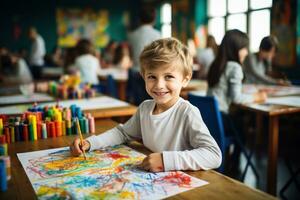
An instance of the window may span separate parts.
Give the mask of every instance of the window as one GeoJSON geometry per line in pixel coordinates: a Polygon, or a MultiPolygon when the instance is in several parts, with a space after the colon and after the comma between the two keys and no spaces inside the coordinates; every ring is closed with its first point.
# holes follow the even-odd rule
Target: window
{"type": "Polygon", "coordinates": [[[225,21],[223,17],[215,17],[217,18],[212,18],[212,19],[208,21],[208,32],[214,36],[216,41],[216,42],[220,44],[223,37],[225,33],[225,29],[223,28],[219,28],[221,27],[225,27],[225,21]]]}
{"type": "Polygon", "coordinates": [[[161,29],[162,37],[171,37],[172,35],[171,23],[172,19],[172,10],[171,5],[170,3],[166,3],[162,5],[161,10],[161,22],[162,26],[161,29]]]}
{"type": "Polygon", "coordinates": [[[237,29],[247,33],[249,37],[250,41],[250,51],[254,52],[258,51],[259,45],[262,38],[270,34],[270,25],[271,27],[270,17],[272,4],[272,0],[208,0],[208,33],[212,35],[216,38],[216,42],[220,44],[226,30],[237,29]]]}

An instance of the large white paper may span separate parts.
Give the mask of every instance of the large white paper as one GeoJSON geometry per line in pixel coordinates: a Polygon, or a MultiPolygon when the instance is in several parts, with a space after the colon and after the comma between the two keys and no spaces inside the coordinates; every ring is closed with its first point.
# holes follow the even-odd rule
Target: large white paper
{"type": "Polygon", "coordinates": [[[266,103],[270,104],[285,105],[289,106],[300,107],[300,96],[288,96],[286,97],[281,97],[267,98],[266,103]]]}
{"type": "Polygon", "coordinates": [[[146,156],[124,145],[121,145],[87,153],[87,161],[82,157],[74,157],[70,156],[68,147],[16,154],[18,157],[39,199],[50,199],[54,198],[59,199],[159,199],[164,198],[198,187],[208,184],[208,182],[188,175],[180,171],[172,172],[152,173],[141,170],[137,166],[146,156]]]}
{"type": "Polygon", "coordinates": [[[255,93],[259,91],[265,91],[269,97],[276,97],[285,96],[296,95],[300,95],[300,87],[294,86],[279,86],[263,85],[245,84],[243,86],[243,92],[246,93],[251,94],[255,93]]]}

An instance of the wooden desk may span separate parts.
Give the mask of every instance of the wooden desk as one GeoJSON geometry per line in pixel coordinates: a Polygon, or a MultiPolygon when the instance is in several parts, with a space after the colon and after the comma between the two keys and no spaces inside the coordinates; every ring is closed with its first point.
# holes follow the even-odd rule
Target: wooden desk
{"type": "MultiPolygon", "coordinates": [[[[209,182],[208,185],[201,187],[173,196],[167,199],[209,199],[213,200],[218,199],[257,199],[255,200],[275,199],[276,198],[265,193],[249,187],[239,182],[218,173],[212,170],[208,171],[186,172],[189,174],[209,182]]],[[[0,199],[36,199],[35,193],[27,177],[23,168],[16,155],[17,153],[61,147],[68,146],[73,140],[75,136],[65,136],[57,138],[51,138],[43,140],[39,140],[34,142],[18,142],[9,145],[9,153],[11,158],[12,170],[12,178],[8,184],[8,190],[5,192],[0,192],[0,199]]],[[[96,123],[96,132],[100,133],[115,126],[116,122],[109,120],[98,120],[96,123]]],[[[145,148],[140,143],[135,142],[128,146],[130,146],[138,151],[148,154],[150,151],[145,148]]]]}
{"type": "MultiPolygon", "coordinates": [[[[136,113],[137,107],[135,106],[111,97],[104,96],[97,97],[88,99],[84,99],[68,100],[60,101],[58,104],[64,107],[69,107],[73,104],[75,104],[81,108],[84,113],[90,113],[96,118],[106,118],[117,117],[130,116],[136,113]]],[[[27,109],[33,105],[29,104],[23,104],[21,105],[10,106],[4,107],[0,107],[0,114],[16,115],[21,114],[27,110],[27,109]]],[[[50,106],[52,105],[56,105],[56,102],[51,102],[47,103],[38,104],[41,106],[45,106],[46,105],[50,106]]]]}
{"type": "Polygon", "coordinates": [[[130,105],[122,107],[106,108],[101,109],[87,110],[83,111],[86,113],[91,113],[93,117],[98,119],[101,118],[107,118],[118,117],[131,116],[136,113],[137,109],[137,107],[133,105],[129,104],[130,105]]]}
{"type": "Polygon", "coordinates": [[[236,105],[240,108],[246,110],[251,111],[256,113],[256,126],[257,126],[256,130],[261,130],[262,124],[262,116],[264,115],[269,118],[268,141],[268,157],[267,188],[267,192],[273,195],[277,194],[277,168],[278,146],[279,123],[279,116],[295,113],[300,113],[300,107],[287,106],[283,105],[261,104],[249,104],[247,105],[236,105]]]}

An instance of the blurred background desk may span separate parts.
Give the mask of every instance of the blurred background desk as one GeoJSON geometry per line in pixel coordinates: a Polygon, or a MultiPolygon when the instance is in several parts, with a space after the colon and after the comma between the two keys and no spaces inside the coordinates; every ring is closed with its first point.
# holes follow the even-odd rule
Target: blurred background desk
{"type": "Polygon", "coordinates": [[[268,158],[267,181],[267,192],[271,194],[276,195],[277,187],[277,168],[278,148],[279,140],[278,142],[279,130],[279,117],[293,113],[300,113],[300,96],[293,96],[292,99],[293,104],[289,105],[289,103],[286,99],[282,99],[282,97],[274,98],[269,98],[266,103],[260,104],[242,104],[236,105],[238,108],[256,113],[256,126],[257,126],[256,130],[258,131],[257,135],[264,134],[261,133],[263,120],[263,116],[267,116],[269,121],[268,128],[268,158]],[[298,101],[298,106],[296,105],[298,101]]]}
{"type": "Polygon", "coordinates": [[[29,96],[23,95],[21,94],[4,96],[0,96],[0,106],[14,105],[18,104],[31,103],[38,103],[55,101],[55,99],[51,96],[47,94],[43,93],[35,93],[29,96]]]}
{"type": "MultiPolygon", "coordinates": [[[[129,116],[133,115],[136,111],[137,107],[128,103],[111,97],[105,96],[93,97],[95,98],[86,99],[66,100],[58,102],[60,106],[66,107],[70,107],[71,105],[75,104],[81,108],[84,113],[91,113],[95,118],[105,118],[118,117],[129,116]]],[[[27,110],[33,104],[20,104],[22,105],[8,106],[0,107],[0,114],[15,115],[21,114],[27,110]]],[[[38,106],[53,106],[57,105],[57,102],[50,102],[48,103],[42,103],[38,106]]]]}
{"type": "MultiPolygon", "coordinates": [[[[199,178],[208,181],[208,185],[191,190],[168,198],[169,199],[209,199],[213,200],[220,199],[254,199],[258,200],[275,199],[274,197],[255,189],[253,189],[241,183],[214,171],[210,170],[211,171],[194,171],[196,172],[187,171],[188,174],[199,178]]],[[[69,146],[76,136],[65,136],[54,138],[43,139],[32,142],[17,142],[9,145],[8,151],[11,158],[12,172],[12,178],[8,183],[8,191],[0,193],[0,199],[36,199],[35,193],[28,179],[22,166],[17,157],[17,153],[40,150],[69,146]]],[[[109,120],[96,120],[96,132],[101,133],[117,125],[116,122],[109,120]]],[[[133,141],[129,146],[145,154],[151,153],[141,144],[133,141]]],[[[89,135],[83,135],[86,137],[89,135]]]]}

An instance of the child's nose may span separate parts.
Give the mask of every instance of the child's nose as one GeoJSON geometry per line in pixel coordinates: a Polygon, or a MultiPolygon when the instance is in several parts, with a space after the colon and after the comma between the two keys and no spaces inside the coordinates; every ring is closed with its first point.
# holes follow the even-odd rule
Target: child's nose
{"type": "Polygon", "coordinates": [[[156,87],[158,88],[162,88],[165,84],[165,81],[162,79],[158,79],[156,83],[156,87]]]}

